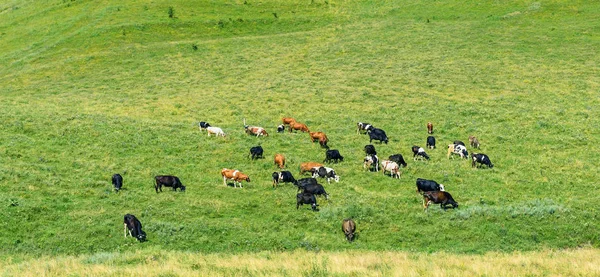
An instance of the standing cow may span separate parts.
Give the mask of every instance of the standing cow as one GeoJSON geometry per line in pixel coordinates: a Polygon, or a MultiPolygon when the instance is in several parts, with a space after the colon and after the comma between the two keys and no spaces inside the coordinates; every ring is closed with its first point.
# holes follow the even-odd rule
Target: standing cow
{"type": "Polygon", "coordinates": [[[436,146],[436,142],[435,137],[431,136],[428,136],[427,139],[426,143],[426,147],[430,149],[434,149],[436,146]]]}
{"type": "Polygon", "coordinates": [[[116,192],[119,192],[122,187],[123,183],[123,177],[119,174],[114,174],[112,177],[112,183],[116,192]]]}
{"type": "Polygon", "coordinates": [[[142,242],[146,240],[146,234],[142,229],[142,225],[141,223],[134,215],[130,214],[126,214],[124,217],[124,228],[125,237],[126,239],[127,235],[128,232],[130,236],[135,237],[138,241],[142,242]]]}
{"type": "Polygon", "coordinates": [[[372,140],[377,140],[381,142],[385,142],[385,144],[388,144],[388,138],[384,130],[376,128],[373,128],[368,131],[368,133],[370,138],[370,142],[374,141],[372,140]]]}
{"type": "Polygon", "coordinates": [[[458,207],[458,204],[448,192],[444,191],[428,191],[423,193],[423,200],[424,210],[428,211],[428,208],[430,204],[440,204],[440,207],[445,210],[448,208],[447,205],[451,205],[453,209],[458,207]]]}
{"type": "Polygon", "coordinates": [[[394,162],[395,162],[399,165],[405,167],[407,166],[407,164],[404,159],[402,155],[400,154],[393,154],[395,155],[390,155],[388,159],[394,162]]]}
{"type": "Polygon", "coordinates": [[[432,134],[433,132],[433,124],[430,122],[428,122],[427,125],[428,134],[432,134]]]}
{"type": "Polygon", "coordinates": [[[371,124],[364,122],[358,122],[357,125],[357,134],[359,134],[364,131],[366,134],[370,129],[374,128],[371,124]]]}
{"type": "Polygon", "coordinates": [[[178,187],[181,191],[185,191],[186,187],[181,183],[178,177],[169,175],[165,175],[163,176],[155,176],[155,183],[156,181],[155,187],[156,193],[161,192],[162,192],[162,186],[171,187],[175,192],[178,187]]]}
{"type": "Polygon", "coordinates": [[[356,229],[356,225],[355,222],[350,218],[346,218],[348,219],[344,219],[342,225],[342,230],[344,233],[348,241],[351,242],[354,240],[354,233],[356,229]]]}
{"type": "Polygon", "coordinates": [[[493,168],[494,166],[489,158],[486,154],[478,153],[473,153],[472,156],[472,167],[475,167],[477,162],[478,163],[480,163],[477,166],[478,167],[481,165],[487,165],[489,169],[490,168],[493,168]]]}
{"type": "Polygon", "coordinates": [[[411,149],[413,153],[413,160],[416,160],[419,156],[421,159],[425,158],[423,159],[429,160],[430,158],[427,154],[423,148],[415,145],[411,149]]]}
{"type": "Polygon", "coordinates": [[[324,161],[322,162],[327,163],[328,163],[332,161],[336,163],[340,162],[338,161],[343,161],[344,157],[342,156],[341,155],[339,151],[335,149],[331,150],[327,150],[326,153],[326,157],[324,161]]]}

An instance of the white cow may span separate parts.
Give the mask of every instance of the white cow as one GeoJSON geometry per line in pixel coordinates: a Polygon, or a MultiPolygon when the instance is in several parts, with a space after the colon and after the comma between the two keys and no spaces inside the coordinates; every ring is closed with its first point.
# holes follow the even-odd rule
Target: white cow
{"type": "Polygon", "coordinates": [[[215,136],[220,136],[225,137],[225,134],[221,128],[217,127],[213,127],[211,126],[206,128],[209,137],[212,135],[210,134],[215,134],[215,136]]]}
{"type": "Polygon", "coordinates": [[[396,177],[395,176],[399,179],[400,177],[399,166],[396,162],[388,160],[383,160],[381,161],[382,171],[385,176],[385,172],[388,171],[391,173],[392,178],[396,177]]]}

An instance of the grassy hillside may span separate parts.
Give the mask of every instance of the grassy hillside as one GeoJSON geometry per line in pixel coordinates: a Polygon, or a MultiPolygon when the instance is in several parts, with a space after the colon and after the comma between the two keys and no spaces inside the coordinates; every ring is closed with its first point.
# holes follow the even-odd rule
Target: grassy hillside
{"type": "Polygon", "coordinates": [[[598,246],[598,171],[600,62],[595,50],[600,48],[598,21],[600,6],[588,1],[331,1],[3,1],[0,6],[0,101],[4,104],[0,119],[0,234],[1,254],[66,255],[139,249],[210,252],[285,251],[296,249],[338,251],[349,249],[465,253],[572,248],[584,245],[598,246]],[[307,134],[274,133],[282,116],[290,116],[329,136],[331,146],[345,155],[345,162],[334,166],[342,181],[325,186],[332,200],[319,199],[320,212],[311,212],[307,206],[295,210],[295,187],[271,188],[272,155],[286,154],[289,169],[296,175],[300,162],[324,160],[324,150],[310,143],[307,134]],[[367,121],[388,132],[390,144],[375,144],[381,158],[400,152],[410,162],[399,180],[362,170],[363,149],[369,138],[354,131],[357,121],[367,121]],[[434,206],[425,214],[414,185],[417,176],[440,181],[461,205],[458,210],[444,212],[434,206]],[[468,161],[446,159],[446,144],[458,139],[464,141],[475,134],[496,166],[492,169],[472,169],[468,161]],[[122,217],[129,212],[140,218],[150,241],[142,244],[122,237],[122,217]],[[429,151],[431,162],[412,162],[410,146],[425,145],[427,121],[433,122],[439,149],[429,151]],[[153,175],[176,174],[188,188],[186,193],[153,192],[153,175]],[[239,189],[224,186],[218,172],[224,167],[238,169],[250,175],[252,182],[239,189]],[[358,241],[347,244],[339,227],[344,217],[353,217],[358,224],[358,241]],[[208,137],[197,129],[197,121],[207,121],[229,133],[225,139],[208,137]],[[243,134],[242,121],[268,128],[270,137],[257,139],[243,134]],[[126,190],[114,194],[109,179],[115,172],[124,175],[126,190]],[[266,160],[247,160],[248,148],[259,144],[266,150],[266,160]]]}

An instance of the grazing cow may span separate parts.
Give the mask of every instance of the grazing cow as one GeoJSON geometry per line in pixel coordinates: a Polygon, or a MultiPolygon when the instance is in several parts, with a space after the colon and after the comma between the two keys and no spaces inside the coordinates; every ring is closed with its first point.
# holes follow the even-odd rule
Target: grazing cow
{"type": "Polygon", "coordinates": [[[428,122],[427,125],[428,134],[432,134],[433,132],[433,124],[430,122],[428,122]]]}
{"type": "Polygon", "coordinates": [[[356,229],[356,225],[354,221],[352,219],[348,218],[343,220],[342,229],[345,235],[347,240],[351,242],[354,238],[354,233],[356,229]]]}
{"type": "Polygon", "coordinates": [[[216,136],[220,136],[225,137],[226,135],[221,128],[217,127],[213,127],[211,126],[206,128],[208,136],[210,137],[212,133],[213,134],[216,136]]]}
{"type": "Polygon", "coordinates": [[[363,130],[366,134],[370,129],[374,128],[371,124],[363,122],[358,122],[357,125],[357,134],[360,134],[363,130]]]}
{"type": "Polygon", "coordinates": [[[317,204],[316,198],[314,194],[310,193],[302,192],[304,193],[298,193],[297,196],[297,209],[298,209],[300,205],[307,204],[311,205],[313,211],[318,211],[317,208],[318,205],[317,204]]]}
{"type": "Polygon", "coordinates": [[[289,117],[286,117],[282,118],[282,121],[283,125],[291,125],[289,124],[294,123],[297,121],[293,118],[289,117]]]}
{"type": "Polygon", "coordinates": [[[236,187],[236,183],[240,185],[240,188],[242,188],[242,181],[250,182],[250,180],[249,176],[237,170],[227,169],[228,168],[224,168],[221,170],[221,174],[223,178],[224,185],[226,186],[226,179],[233,180],[234,188],[236,187]]]}
{"type": "Polygon", "coordinates": [[[142,242],[146,240],[146,234],[142,229],[142,225],[141,223],[134,215],[130,214],[126,214],[124,217],[124,235],[126,239],[128,232],[130,236],[137,238],[136,239],[140,242],[142,242]]]}
{"type": "Polygon", "coordinates": [[[335,182],[339,182],[339,177],[332,168],[326,167],[320,166],[322,167],[315,167],[311,169],[312,174],[312,178],[318,178],[316,177],[326,178],[326,179],[329,185],[330,184],[330,180],[334,178],[335,182]]]}
{"type": "Polygon", "coordinates": [[[336,163],[340,162],[338,161],[343,161],[344,157],[342,156],[341,155],[338,150],[334,149],[335,150],[327,150],[326,153],[326,157],[324,161],[322,162],[327,163],[333,161],[336,163]]]}
{"type": "Polygon", "coordinates": [[[489,169],[490,168],[493,168],[494,165],[492,163],[489,158],[486,154],[478,153],[473,153],[472,156],[472,167],[475,167],[477,162],[478,163],[479,163],[478,167],[481,165],[487,165],[489,169]]]}
{"type": "Polygon", "coordinates": [[[304,178],[297,180],[294,184],[297,186],[299,191],[305,190],[304,189],[305,187],[311,185],[316,185],[318,184],[316,179],[312,178],[304,178]]]}
{"type": "Polygon", "coordinates": [[[282,124],[280,125],[278,125],[277,128],[277,133],[283,133],[285,129],[284,125],[282,124]]]}
{"type": "Polygon", "coordinates": [[[316,183],[318,184],[307,184],[302,187],[300,187],[304,193],[310,193],[316,195],[324,195],[326,200],[328,200],[328,194],[324,189],[324,187],[320,184],[316,183]]]}
{"type": "Polygon", "coordinates": [[[463,144],[465,143],[459,140],[456,140],[452,143],[455,144],[465,146],[467,145],[463,144]]]}
{"type": "Polygon", "coordinates": [[[305,124],[297,122],[291,122],[289,126],[289,131],[291,132],[294,130],[298,130],[302,132],[310,132],[308,128],[305,124]]]}
{"type": "Polygon", "coordinates": [[[255,146],[250,148],[250,152],[248,156],[252,155],[251,156],[252,160],[258,159],[260,158],[264,158],[263,156],[263,152],[264,152],[262,147],[260,146],[255,146]]]}
{"type": "Polygon", "coordinates": [[[442,184],[438,184],[436,181],[419,178],[417,178],[416,182],[417,192],[419,193],[429,191],[444,191],[445,189],[443,185],[442,184]]]}
{"type": "Polygon", "coordinates": [[[172,187],[172,190],[176,191],[177,188],[179,188],[181,192],[185,191],[186,187],[181,183],[178,177],[169,175],[158,175],[160,176],[155,176],[155,189],[156,193],[161,192],[162,192],[162,186],[168,187],[172,187]]]}
{"type": "Polygon", "coordinates": [[[370,142],[372,142],[374,140],[378,140],[381,142],[379,143],[384,142],[387,144],[388,142],[388,138],[385,132],[381,129],[375,128],[373,128],[368,131],[368,133],[370,138],[370,142]]]}
{"type": "Polygon", "coordinates": [[[119,192],[122,187],[123,183],[123,177],[119,174],[114,174],[112,177],[112,183],[116,192],[119,192]]]}
{"type": "Polygon", "coordinates": [[[207,122],[206,122],[203,121],[199,122],[198,126],[199,124],[199,127],[200,131],[204,130],[209,127],[212,126],[207,122]]]}
{"type": "Polygon", "coordinates": [[[376,155],[377,153],[374,146],[372,145],[366,145],[364,148],[365,153],[368,155],[376,155]]]}
{"type": "Polygon", "coordinates": [[[292,183],[296,185],[297,185],[297,182],[290,171],[281,171],[279,172],[273,172],[272,175],[273,181],[273,185],[274,189],[279,183],[292,183]]]}
{"type": "Polygon", "coordinates": [[[324,148],[329,148],[327,145],[328,139],[325,133],[321,132],[309,132],[309,135],[312,143],[313,142],[318,141],[320,145],[324,148]]]}
{"type": "Polygon", "coordinates": [[[285,166],[285,161],[286,163],[285,157],[281,154],[275,154],[274,159],[274,164],[278,166],[279,168],[283,169],[285,166]]]}
{"type": "Polygon", "coordinates": [[[320,167],[324,165],[316,162],[306,162],[300,164],[300,174],[311,171],[311,169],[315,167],[320,167]]]}
{"type": "Polygon", "coordinates": [[[474,148],[478,148],[478,149],[480,148],[480,144],[478,140],[475,136],[469,136],[469,138],[470,146],[474,148]]]}
{"type": "Polygon", "coordinates": [[[451,205],[453,209],[458,207],[458,204],[448,192],[444,191],[426,191],[428,192],[423,192],[423,200],[424,210],[428,210],[428,208],[431,203],[436,204],[440,204],[440,207],[445,210],[448,208],[447,205],[451,205]]]}
{"type": "Polygon", "coordinates": [[[448,160],[452,154],[454,154],[458,155],[462,158],[468,158],[468,153],[466,147],[462,145],[458,144],[452,144],[448,145],[448,152],[447,154],[448,160]]]}
{"type": "Polygon", "coordinates": [[[367,155],[364,159],[363,164],[363,168],[368,170],[377,172],[378,170],[378,165],[379,161],[377,156],[375,155],[367,155]]]}
{"type": "Polygon", "coordinates": [[[388,171],[390,172],[392,178],[397,177],[399,180],[400,176],[399,165],[395,162],[388,160],[383,160],[381,161],[382,171],[385,176],[385,172],[388,171]]]}
{"type": "Polygon", "coordinates": [[[418,146],[413,146],[412,148],[413,156],[413,160],[415,160],[415,162],[418,157],[421,157],[422,160],[424,158],[428,160],[430,159],[423,148],[418,146]]]}
{"type": "Polygon", "coordinates": [[[402,155],[400,154],[393,154],[395,155],[390,155],[388,159],[391,161],[395,162],[401,166],[406,167],[407,165],[407,164],[404,159],[402,155]]]}
{"type": "Polygon", "coordinates": [[[255,126],[251,126],[245,125],[244,128],[245,128],[245,132],[250,135],[256,135],[256,137],[263,136],[268,136],[268,134],[264,128],[262,127],[255,126]]]}
{"type": "Polygon", "coordinates": [[[436,146],[436,142],[435,137],[431,136],[428,136],[427,138],[426,147],[430,149],[434,149],[436,146]]]}

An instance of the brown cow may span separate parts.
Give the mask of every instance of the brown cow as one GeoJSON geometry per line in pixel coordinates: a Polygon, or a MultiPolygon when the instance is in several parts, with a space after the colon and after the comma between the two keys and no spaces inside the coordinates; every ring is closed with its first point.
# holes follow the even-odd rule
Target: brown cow
{"type": "Polygon", "coordinates": [[[292,132],[294,130],[298,130],[302,132],[310,132],[308,128],[305,124],[297,122],[293,122],[291,123],[290,124],[289,131],[292,132]]]}
{"type": "Polygon", "coordinates": [[[259,136],[268,136],[268,134],[264,128],[255,126],[245,126],[245,131],[247,134],[259,136]]]}
{"type": "Polygon", "coordinates": [[[224,168],[221,170],[221,174],[223,178],[224,185],[227,185],[226,182],[227,179],[233,180],[234,186],[235,189],[237,182],[240,186],[241,189],[242,187],[242,183],[240,182],[246,180],[244,181],[250,182],[250,177],[237,170],[227,169],[228,168],[224,168]]]}
{"type": "Polygon", "coordinates": [[[328,140],[328,139],[325,133],[321,132],[309,132],[309,135],[312,143],[313,142],[318,141],[320,145],[324,148],[330,148],[327,146],[328,140]]]}
{"type": "Polygon", "coordinates": [[[433,132],[433,124],[430,122],[428,122],[427,125],[428,134],[432,134],[433,132]]]}
{"type": "Polygon", "coordinates": [[[300,174],[302,174],[306,172],[310,172],[312,168],[316,167],[320,167],[324,165],[323,164],[315,162],[306,162],[300,164],[300,174]]]}
{"type": "Polygon", "coordinates": [[[428,211],[428,208],[431,203],[438,204],[440,204],[440,207],[445,210],[447,209],[446,205],[451,205],[453,209],[458,207],[458,204],[448,192],[444,191],[425,191],[427,192],[423,192],[423,201],[424,211],[428,211]]]}
{"type": "Polygon", "coordinates": [[[294,123],[297,121],[293,118],[289,117],[285,117],[283,118],[282,119],[283,125],[288,125],[292,123],[294,123]]]}
{"type": "Polygon", "coordinates": [[[480,148],[480,144],[478,140],[475,136],[469,136],[469,140],[471,147],[476,148],[480,148]]]}
{"type": "Polygon", "coordinates": [[[283,169],[285,166],[285,157],[281,154],[275,154],[274,158],[274,162],[279,168],[283,169]]]}
{"type": "Polygon", "coordinates": [[[352,219],[348,218],[343,220],[342,229],[348,241],[353,241],[354,237],[354,233],[356,228],[356,224],[355,223],[352,219]]]}

